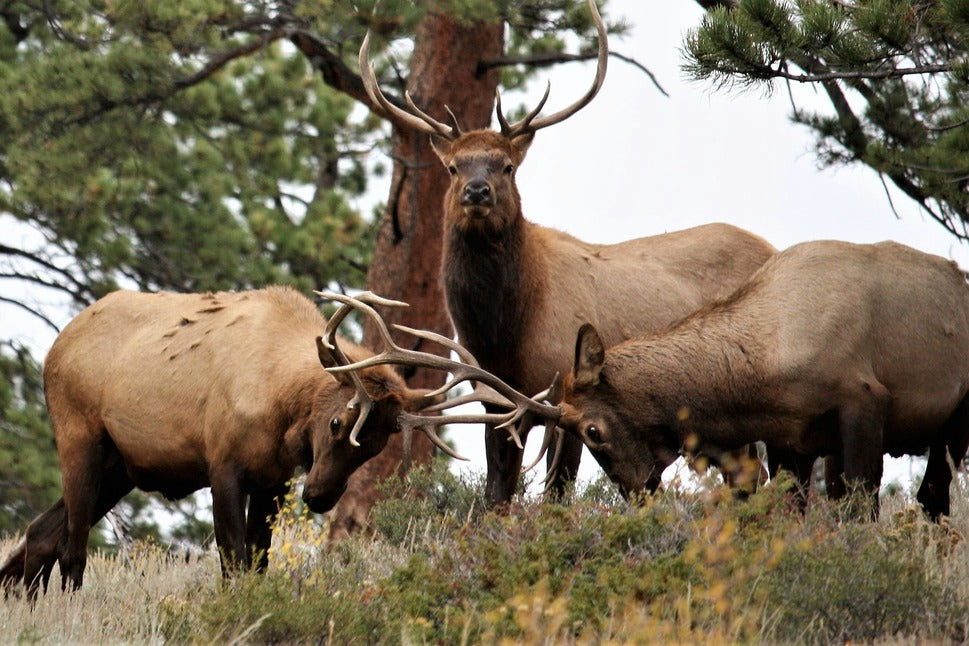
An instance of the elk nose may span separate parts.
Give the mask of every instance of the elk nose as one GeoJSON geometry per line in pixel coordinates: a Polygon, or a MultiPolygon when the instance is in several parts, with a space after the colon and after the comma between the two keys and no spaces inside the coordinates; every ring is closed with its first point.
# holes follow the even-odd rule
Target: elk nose
{"type": "Polygon", "coordinates": [[[490,204],[492,198],[491,189],[488,183],[482,179],[473,179],[465,186],[463,202],[466,204],[477,205],[490,204]]]}

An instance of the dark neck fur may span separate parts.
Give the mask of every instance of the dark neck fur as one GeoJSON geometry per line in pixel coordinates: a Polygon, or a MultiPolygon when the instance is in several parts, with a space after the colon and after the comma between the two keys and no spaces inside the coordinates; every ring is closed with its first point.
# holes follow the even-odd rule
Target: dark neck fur
{"type": "Polygon", "coordinates": [[[442,277],[448,308],[460,340],[476,357],[485,368],[506,379],[516,372],[517,348],[525,321],[525,312],[530,300],[530,281],[529,270],[524,255],[526,224],[520,215],[511,227],[494,235],[451,228],[446,234],[442,277]]]}

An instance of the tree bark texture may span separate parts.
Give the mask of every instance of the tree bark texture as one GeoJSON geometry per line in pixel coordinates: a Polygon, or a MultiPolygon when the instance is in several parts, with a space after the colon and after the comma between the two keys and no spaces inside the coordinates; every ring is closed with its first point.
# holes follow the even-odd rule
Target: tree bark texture
{"type": "MultiPolygon", "coordinates": [[[[446,311],[440,279],[443,236],[443,197],[449,182],[449,175],[431,148],[428,135],[394,123],[392,135],[393,177],[389,196],[376,241],[374,255],[368,274],[368,288],[377,294],[410,303],[409,309],[383,309],[386,322],[432,330],[451,337],[453,331],[446,311]]],[[[503,24],[458,23],[445,15],[429,12],[417,30],[407,89],[418,107],[446,124],[445,104],[457,115],[462,129],[486,128],[490,123],[499,76],[497,68],[478,75],[478,62],[499,57],[503,52],[503,24]]],[[[347,490],[331,514],[331,537],[336,539],[368,526],[367,515],[379,496],[375,484],[397,473],[402,464],[405,437],[396,433],[380,454],[362,466],[350,479],[347,490]]],[[[410,451],[410,464],[429,464],[435,448],[419,431],[413,435],[410,451]]],[[[444,375],[421,369],[407,376],[411,387],[435,388],[443,383],[444,375]]],[[[378,349],[380,341],[372,325],[365,324],[364,345],[378,349]]],[[[396,334],[396,341],[404,347],[417,347],[414,338],[396,334]]]]}

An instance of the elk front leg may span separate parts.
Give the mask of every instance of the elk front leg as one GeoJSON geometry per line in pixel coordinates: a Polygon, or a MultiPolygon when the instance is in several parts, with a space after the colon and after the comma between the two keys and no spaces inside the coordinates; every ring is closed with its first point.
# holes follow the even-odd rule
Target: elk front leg
{"type": "Polygon", "coordinates": [[[256,572],[262,572],[268,567],[268,552],[271,545],[271,535],[272,527],[283,499],[289,488],[284,486],[268,490],[250,494],[247,519],[246,542],[246,554],[254,561],[256,572]]]}
{"type": "Polygon", "coordinates": [[[884,425],[887,418],[891,401],[890,395],[884,387],[876,383],[864,382],[862,386],[863,396],[859,402],[851,402],[841,407],[838,412],[844,475],[846,487],[861,486],[870,499],[870,509],[868,514],[873,521],[878,518],[878,495],[882,475],[884,446],[883,437],[884,425]]]}
{"type": "Polygon", "coordinates": [[[796,484],[795,501],[798,509],[802,512],[806,509],[813,467],[816,458],[811,455],[800,454],[790,450],[772,446],[767,446],[768,470],[771,480],[782,470],[787,471],[793,475],[796,484]]]}
{"type": "Polygon", "coordinates": [[[213,471],[210,477],[213,505],[213,516],[216,541],[220,554],[223,576],[227,577],[240,569],[248,567],[249,563],[246,551],[246,532],[245,499],[239,476],[234,469],[224,467],[213,471]]]}
{"type": "Polygon", "coordinates": [[[510,441],[508,432],[503,430],[496,430],[493,425],[488,424],[485,428],[485,443],[487,467],[485,495],[486,503],[491,507],[504,505],[510,502],[516,491],[521,470],[523,457],[523,451],[516,446],[514,442],[510,441]]]}

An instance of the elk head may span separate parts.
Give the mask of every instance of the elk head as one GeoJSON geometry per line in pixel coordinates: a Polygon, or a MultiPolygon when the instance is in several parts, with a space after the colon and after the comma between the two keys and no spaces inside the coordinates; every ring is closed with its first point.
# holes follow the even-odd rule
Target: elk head
{"type": "Polygon", "coordinates": [[[604,344],[593,326],[585,323],[580,329],[577,338],[573,371],[565,380],[560,427],[580,438],[612,481],[617,484],[624,497],[645,492],[652,492],[659,486],[662,472],[677,459],[680,442],[674,428],[675,420],[670,420],[660,408],[647,405],[630,406],[623,400],[621,392],[610,380],[612,376],[607,369],[604,344]]]}
{"type": "Polygon", "coordinates": [[[445,197],[445,210],[452,226],[461,231],[474,231],[485,234],[502,232],[521,214],[520,198],[515,181],[516,170],[522,162],[536,131],[563,121],[589,103],[599,91],[605,78],[608,56],[606,29],[594,0],[587,0],[598,34],[597,72],[592,86],[582,98],[559,112],[543,117],[538,116],[549,96],[550,84],[538,105],[520,121],[510,124],[503,113],[500,94],[496,94],[496,110],[501,132],[489,130],[462,131],[453,112],[445,105],[449,123],[439,122],[417,107],[409,95],[405,93],[406,110],[389,100],[379,88],[369,56],[370,36],[369,30],[359,51],[359,62],[363,83],[370,98],[398,123],[430,135],[432,146],[451,176],[449,188],[445,197]]]}
{"type": "MultiPolygon", "coordinates": [[[[331,372],[338,383],[340,392],[336,398],[330,391],[320,393],[311,425],[309,442],[312,455],[303,494],[304,500],[314,512],[321,513],[331,509],[343,493],[350,475],[365,462],[379,453],[386,445],[391,434],[400,431],[401,415],[412,414],[443,401],[443,396],[434,394],[427,390],[408,388],[402,378],[388,366],[374,366],[358,372],[331,372]]],[[[323,368],[328,370],[351,363],[339,345],[335,331],[352,308],[345,304],[329,319],[323,336],[316,339],[319,358],[323,368]]],[[[362,295],[366,301],[395,305],[400,303],[377,298],[370,295],[362,295]]]]}

